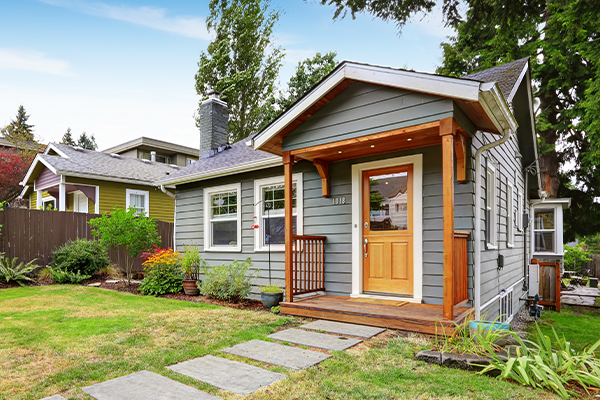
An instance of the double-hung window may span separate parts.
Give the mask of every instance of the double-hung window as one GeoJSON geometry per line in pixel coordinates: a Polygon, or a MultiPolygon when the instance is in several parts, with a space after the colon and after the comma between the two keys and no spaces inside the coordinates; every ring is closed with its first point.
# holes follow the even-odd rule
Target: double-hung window
{"type": "Polygon", "coordinates": [[[128,209],[131,207],[135,208],[137,215],[148,215],[149,209],[149,192],[140,190],[126,189],[126,208],[128,209]]]}
{"type": "Polygon", "coordinates": [[[507,228],[507,247],[514,247],[514,228],[516,221],[516,217],[517,211],[514,205],[514,185],[511,183],[507,183],[507,216],[506,220],[507,228]]]}
{"type": "Polygon", "coordinates": [[[488,166],[486,172],[486,216],[485,214],[486,222],[486,240],[488,248],[496,248],[497,217],[496,219],[497,211],[496,186],[496,169],[492,163],[488,161],[488,166]]]}
{"type": "Polygon", "coordinates": [[[534,210],[534,221],[533,225],[534,237],[534,252],[539,253],[555,253],[556,247],[555,240],[556,236],[555,221],[555,212],[554,208],[541,208],[534,210]]]}
{"type": "Polygon", "coordinates": [[[204,247],[205,251],[215,250],[222,251],[241,251],[241,204],[240,202],[241,184],[234,184],[204,189],[204,247]]]}
{"type": "MultiPolygon", "coordinates": [[[[271,251],[283,251],[285,242],[285,210],[284,177],[275,177],[255,181],[255,211],[257,219],[258,227],[255,232],[255,250],[260,251],[266,250],[270,247],[271,251]]],[[[302,234],[303,187],[302,182],[302,173],[297,173],[292,175],[293,223],[293,234],[302,234]]]]}

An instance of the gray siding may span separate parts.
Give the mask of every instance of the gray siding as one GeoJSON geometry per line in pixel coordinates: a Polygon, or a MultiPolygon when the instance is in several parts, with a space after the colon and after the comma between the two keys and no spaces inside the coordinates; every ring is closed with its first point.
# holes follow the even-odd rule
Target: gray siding
{"type": "Polygon", "coordinates": [[[283,139],[283,150],[285,151],[358,137],[434,121],[453,116],[454,105],[451,100],[434,96],[395,89],[362,83],[355,83],[318,111],[309,119],[283,139]]]}

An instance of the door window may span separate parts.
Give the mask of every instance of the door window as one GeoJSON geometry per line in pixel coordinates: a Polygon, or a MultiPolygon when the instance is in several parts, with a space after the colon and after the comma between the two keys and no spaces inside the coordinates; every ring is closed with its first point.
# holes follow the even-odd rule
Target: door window
{"type": "Polygon", "coordinates": [[[403,231],[408,230],[408,172],[404,171],[396,173],[371,176],[369,178],[370,202],[370,231],[403,231]]]}

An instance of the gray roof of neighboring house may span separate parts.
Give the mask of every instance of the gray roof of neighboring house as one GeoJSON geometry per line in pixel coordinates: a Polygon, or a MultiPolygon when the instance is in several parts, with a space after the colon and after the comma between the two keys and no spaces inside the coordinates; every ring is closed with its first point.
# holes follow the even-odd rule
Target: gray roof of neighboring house
{"type": "Polygon", "coordinates": [[[485,70],[460,77],[463,79],[475,80],[483,82],[496,82],[505,98],[508,101],[509,96],[524,68],[528,63],[529,57],[517,60],[485,70]]]}
{"type": "Polygon", "coordinates": [[[252,147],[247,146],[246,142],[252,137],[248,137],[233,144],[228,149],[209,157],[202,156],[199,160],[171,174],[167,177],[163,177],[163,179],[173,179],[217,170],[245,163],[271,158],[277,157],[272,154],[259,150],[255,151],[252,147]]]}
{"type": "Polygon", "coordinates": [[[16,147],[16,145],[8,140],[3,136],[0,136],[0,146],[3,147],[16,147]]]}
{"type": "Polygon", "coordinates": [[[77,174],[94,175],[101,177],[108,177],[140,181],[140,183],[149,184],[177,171],[179,167],[174,167],[167,164],[156,162],[146,162],[136,158],[124,157],[114,157],[107,153],[77,148],[71,146],[53,143],[52,146],[56,147],[59,151],[65,154],[68,158],[57,155],[51,155],[47,154],[39,155],[42,159],[52,165],[56,170],[66,174],[71,173],[77,174]]]}
{"type": "Polygon", "coordinates": [[[157,148],[169,153],[180,153],[197,157],[200,149],[176,144],[146,137],[141,137],[112,147],[104,150],[101,152],[108,153],[120,153],[140,147],[157,148]]]}

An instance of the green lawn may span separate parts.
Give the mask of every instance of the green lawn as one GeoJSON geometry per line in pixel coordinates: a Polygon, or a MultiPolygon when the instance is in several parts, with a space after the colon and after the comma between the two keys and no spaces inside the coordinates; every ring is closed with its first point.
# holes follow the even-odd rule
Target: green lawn
{"type": "Polygon", "coordinates": [[[230,308],[134,295],[89,287],[56,285],[0,290],[0,399],[37,399],[57,393],[71,399],[92,399],[77,388],[145,369],[155,372],[226,399],[358,399],[437,398],[526,399],[554,398],[551,394],[522,387],[506,382],[461,371],[437,367],[414,361],[414,352],[431,346],[430,340],[419,336],[372,339],[346,352],[335,352],[333,358],[305,371],[297,372],[219,353],[222,348],[255,338],[261,339],[288,323],[295,324],[301,321],[268,313],[237,310],[230,308]],[[165,366],[211,353],[288,374],[288,378],[248,396],[238,396],[169,371],[165,366]]]}
{"type": "MultiPolygon", "coordinates": [[[[573,348],[580,350],[593,344],[600,338],[600,311],[591,310],[567,307],[563,307],[560,313],[551,310],[543,311],[542,317],[539,321],[539,325],[544,335],[548,335],[553,338],[552,328],[554,328],[560,337],[564,336],[571,344],[573,348]]],[[[536,333],[535,325],[531,325],[529,328],[530,333],[536,333]]]]}

